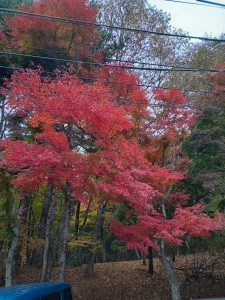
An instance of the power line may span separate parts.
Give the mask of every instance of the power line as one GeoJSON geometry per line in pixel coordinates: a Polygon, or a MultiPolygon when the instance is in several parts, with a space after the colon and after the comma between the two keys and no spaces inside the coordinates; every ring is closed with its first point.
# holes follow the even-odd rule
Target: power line
{"type": "MultiPolygon", "coordinates": [[[[128,85],[139,86],[143,86],[156,88],[166,90],[172,90],[170,89],[176,90],[194,92],[203,93],[214,94],[218,94],[218,93],[207,91],[200,91],[196,90],[194,91],[188,90],[183,90],[178,88],[174,88],[156,87],[147,85],[126,83],[122,82],[114,82],[106,80],[103,80],[107,83],[118,84],[128,85]]],[[[127,104],[131,106],[140,106],[145,105],[143,106],[150,105],[151,108],[162,108],[163,106],[159,104],[156,104],[144,102],[139,102],[133,103],[129,101],[125,100],[118,100],[113,102],[115,102],[118,104],[127,104]]],[[[182,105],[184,106],[180,106],[177,108],[183,109],[181,108],[188,109],[192,109],[201,111],[205,108],[194,106],[182,105]]],[[[8,66],[0,65],[0,68],[3,68],[15,70],[24,70],[23,68],[19,67],[12,67],[8,66]]],[[[102,80],[103,79],[97,79],[82,77],[78,77],[78,79],[102,80]]],[[[43,72],[55,75],[56,75],[56,73],[47,71],[45,71],[43,72]]]]}
{"type": "MultiPolygon", "coordinates": [[[[160,87],[149,85],[139,84],[135,84],[124,82],[117,82],[111,81],[104,79],[93,78],[81,77],[79,75],[78,79],[96,81],[96,80],[103,81],[106,83],[111,84],[115,84],[133,86],[138,86],[142,87],[159,89],[166,90],[178,90],[184,92],[190,92],[208,94],[213,94],[218,95],[218,93],[216,92],[204,91],[196,90],[192,90],[169,87],[168,88],[164,87],[160,87]]],[[[115,100],[114,102],[118,104],[123,104],[131,106],[146,106],[146,105],[152,108],[162,108],[162,104],[157,104],[146,102],[140,102],[142,101],[136,102],[132,102],[125,100],[115,100]]],[[[177,108],[182,109],[182,108],[187,109],[192,109],[201,111],[204,109],[203,108],[191,105],[192,106],[185,105],[184,106],[180,106],[177,108]]],[[[15,70],[24,70],[23,68],[19,67],[13,67],[0,65],[0,68],[3,68],[15,70]]],[[[54,76],[58,75],[56,73],[47,71],[44,71],[44,73],[53,74],[54,76]]]]}
{"type": "Polygon", "coordinates": [[[42,56],[28,54],[16,53],[14,52],[0,51],[0,55],[16,56],[21,57],[25,57],[37,59],[41,59],[53,61],[57,61],[67,63],[76,63],[86,65],[90,65],[102,67],[106,67],[117,68],[133,70],[146,71],[153,71],[174,72],[199,72],[220,73],[225,73],[225,69],[209,69],[197,68],[193,68],[185,67],[187,68],[177,67],[165,68],[157,67],[159,68],[151,67],[137,67],[133,66],[117,65],[106,64],[98,62],[83,61],[67,59],[58,58],[42,56]]]}
{"type": "MultiPolygon", "coordinates": [[[[177,66],[161,64],[155,63],[145,62],[134,60],[125,60],[121,59],[111,58],[104,57],[103,60],[109,62],[113,61],[118,62],[126,63],[131,64],[151,65],[155,66],[173,68],[184,68],[193,69],[187,66],[177,66]]],[[[70,54],[65,50],[66,51],[61,50],[45,48],[39,48],[27,46],[22,46],[18,45],[14,48],[21,48],[30,49],[36,51],[41,51],[57,53],[66,54],[70,54]]],[[[55,57],[56,59],[59,57],[55,57]]]]}
{"type": "Polygon", "coordinates": [[[216,2],[214,2],[206,0],[196,0],[196,1],[204,3],[213,5],[218,6],[224,8],[225,8],[225,4],[220,3],[216,2]]]}
{"type": "Polygon", "coordinates": [[[115,58],[105,58],[106,61],[112,61],[124,63],[133,64],[147,65],[151,65],[160,67],[171,68],[188,69],[192,70],[193,68],[186,66],[177,66],[169,65],[154,63],[144,62],[133,60],[113,59],[115,58]]]}
{"type": "MultiPolygon", "coordinates": [[[[186,66],[178,66],[155,63],[145,62],[134,60],[125,60],[121,59],[111,58],[104,57],[103,60],[109,62],[113,61],[118,62],[132,64],[149,65],[161,67],[170,68],[193,69],[193,68],[186,66]]],[[[45,48],[39,48],[27,46],[21,46],[17,45],[18,48],[23,48],[40,51],[51,52],[64,54],[64,55],[69,53],[65,50],[66,51],[61,50],[45,48]]],[[[199,69],[203,69],[205,68],[201,68],[199,69]]],[[[58,58],[57,56],[56,59],[58,58]]]]}
{"type": "MultiPolygon", "coordinates": [[[[124,104],[132,106],[142,106],[150,105],[151,108],[162,108],[162,105],[158,104],[155,104],[147,102],[132,102],[125,100],[115,100],[114,102],[118,104],[124,104]]],[[[106,83],[115,84],[119,84],[137,86],[145,86],[143,85],[128,83],[120,82],[116,82],[105,80],[103,80],[106,83]]],[[[13,67],[0,65],[0,68],[2,68],[16,70],[23,70],[23,68],[17,67],[13,67]]],[[[165,90],[169,90],[173,89],[174,90],[178,90],[182,91],[181,89],[175,88],[169,88],[159,87],[149,86],[149,85],[146,87],[151,87],[165,90]]],[[[89,80],[101,80],[103,79],[97,79],[82,77],[77,77],[78,79],[89,80]]],[[[199,108],[195,107],[183,106],[179,106],[179,108],[185,108],[189,109],[193,108],[197,110],[199,108]]],[[[45,73],[56,75],[56,73],[50,72],[46,72],[45,70],[45,73]]],[[[209,93],[211,94],[213,92],[203,92],[205,93],[209,93]]],[[[201,92],[199,91],[194,91],[197,92],[201,92]]]]}
{"type": "MultiPolygon", "coordinates": [[[[113,61],[118,62],[132,64],[149,65],[168,68],[194,69],[194,68],[189,67],[184,65],[184,66],[171,65],[155,63],[145,62],[134,60],[128,60],[112,58],[104,57],[103,60],[109,62],[113,61]]],[[[69,54],[65,48],[65,51],[61,50],[45,48],[39,48],[27,46],[21,46],[17,45],[18,48],[23,48],[40,51],[51,52],[64,54],[69,54]]],[[[200,69],[205,69],[200,67],[200,69]]],[[[165,1],[170,1],[168,0],[167,0],[165,1]]]]}
{"type": "Polygon", "coordinates": [[[162,36],[175,37],[182,38],[195,39],[214,42],[225,42],[225,39],[217,39],[198,36],[193,36],[181,34],[166,33],[147,30],[143,29],[139,29],[128,27],[117,26],[113,25],[109,25],[101,23],[91,22],[74,19],[72,19],[61,17],[49,15],[33,13],[31,12],[26,12],[17,10],[2,8],[0,8],[0,11],[2,11],[8,14],[14,14],[27,16],[37,18],[49,19],[66,23],[82,25],[89,26],[101,27],[103,28],[119,30],[132,32],[139,33],[149,34],[162,36]]]}
{"type": "Polygon", "coordinates": [[[171,2],[185,4],[195,5],[199,6],[203,6],[213,8],[222,8],[220,7],[216,7],[212,5],[204,4],[190,2],[186,1],[172,0],[166,0],[164,1],[171,2]]]}
{"type": "MultiPolygon", "coordinates": [[[[210,91],[193,90],[170,87],[161,87],[152,85],[142,84],[137,84],[125,82],[121,82],[111,81],[106,79],[94,78],[78,76],[78,79],[86,80],[91,81],[99,81],[103,80],[106,83],[111,84],[122,85],[133,86],[137,86],[145,88],[161,89],[166,90],[178,90],[183,92],[192,93],[215,94],[218,94],[210,91]]],[[[25,70],[21,67],[12,67],[8,66],[0,65],[0,68],[2,68],[16,70],[25,70]]],[[[51,74],[55,76],[57,75],[55,72],[45,71],[42,73],[51,74]]]]}

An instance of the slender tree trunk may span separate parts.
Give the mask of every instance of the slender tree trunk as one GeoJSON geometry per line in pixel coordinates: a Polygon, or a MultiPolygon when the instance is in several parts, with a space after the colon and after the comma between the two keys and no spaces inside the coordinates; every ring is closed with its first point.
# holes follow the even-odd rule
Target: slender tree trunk
{"type": "Polygon", "coordinates": [[[92,276],[94,271],[94,265],[96,257],[96,245],[98,237],[98,235],[102,221],[103,216],[105,209],[106,204],[101,203],[99,206],[97,213],[96,220],[92,235],[92,242],[93,246],[87,263],[86,274],[88,277],[92,276]]]}
{"type": "Polygon", "coordinates": [[[27,209],[29,205],[30,197],[27,195],[25,195],[21,202],[18,212],[14,229],[14,236],[11,243],[6,260],[5,280],[5,286],[11,286],[12,282],[12,277],[13,269],[15,261],[15,254],[19,239],[19,236],[21,228],[21,224],[22,224],[24,219],[24,215],[26,215],[26,209],[27,209]]]}
{"type": "Polygon", "coordinates": [[[65,201],[63,213],[62,218],[63,229],[62,232],[62,241],[60,249],[59,257],[59,261],[60,271],[58,277],[59,280],[62,281],[64,280],[66,264],[66,258],[68,241],[69,237],[70,224],[71,206],[72,208],[71,195],[71,190],[69,185],[68,184],[65,190],[65,201]]]}
{"type": "Polygon", "coordinates": [[[30,237],[31,239],[34,235],[35,227],[35,218],[32,205],[32,202],[31,202],[28,215],[28,219],[27,234],[28,238],[27,243],[26,254],[27,262],[25,262],[29,265],[31,265],[32,261],[33,253],[33,249],[31,249],[30,244],[30,237]]]}
{"type": "Polygon", "coordinates": [[[80,210],[80,202],[77,202],[76,215],[75,224],[74,233],[74,237],[77,241],[78,238],[79,232],[79,226],[80,210]]]}
{"type": "Polygon", "coordinates": [[[2,139],[4,137],[6,129],[6,108],[5,110],[6,104],[6,97],[4,96],[0,96],[0,139],[2,139]]]}
{"type": "Polygon", "coordinates": [[[103,240],[102,245],[101,251],[102,257],[102,262],[105,263],[106,261],[106,250],[105,243],[103,240]]]}
{"type": "Polygon", "coordinates": [[[172,253],[172,262],[176,262],[176,254],[174,250],[172,253]]]}
{"type": "MultiPolygon", "coordinates": [[[[64,225],[64,221],[63,217],[64,213],[64,210],[63,210],[60,224],[56,234],[56,237],[59,237],[53,240],[50,246],[48,261],[47,272],[47,280],[48,282],[51,278],[52,269],[54,262],[57,258],[57,253],[59,248],[60,242],[60,237],[62,237],[63,229],[64,225]]],[[[65,210],[65,205],[64,208],[65,210]]]]}
{"type": "Polygon", "coordinates": [[[146,256],[143,252],[142,254],[142,258],[143,264],[145,267],[147,264],[146,260],[146,256]]]}
{"type": "MultiPolygon", "coordinates": [[[[20,229],[19,236],[23,236],[25,238],[26,242],[27,245],[29,238],[29,236],[27,231],[28,229],[28,218],[30,209],[32,205],[32,199],[30,195],[29,197],[29,201],[27,201],[25,208],[24,206],[24,211],[22,219],[20,226],[20,229]]],[[[26,252],[26,248],[25,244],[18,244],[16,248],[14,256],[14,260],[16,263],[14,267],[14,272],[18,273],[19,269],[19,267],[18,269],[19,265],[21,270],[24,264],[25,265],[27,259],[26,252]]]]}
{"type": "Polygon", "coordinates": [[[175,272],[172,267],[169,261],[167,260],[165,252],[165,244],[164,240],[161,240],[160,247],[159,256],[161,263],[169,281],[171,292],[172,300],[181,300],[180,289],[175,272]]]}
{"type": "Polygon", "coordinates": [[[44,200],[42,207],[42,208],[39,225],[38,237],[41,239],[45,239],[46,226],[47,222],[49,209],[51,204],[53,189],[53,184],[48,184],[46,188],[46,190],[44,200]]]}
{"type": "Polygon", "coordinates": [[[148,273],[152,275],[154,274],[154,270],[153,257],[153,251],[152,247],[148,247],[148,263],[149,261],[148,268],[148,273]]]}
{"type": "Polygon", "coordinates": [[[62,236],[63,227],[63,223],[61,221],[60,226],[56,234],[56,237],[50,246],[48,261],[47,270],[47,280],[48,282],[51,278],[52,271],[54,260],[56,260],[58,247],[59,247],[59,238],[56,238],[62,236]]]}
{"type": "Polygon", "coordinates": [[[88,217],[90,209],[91,204],[91,200],[89,200],[87,208],[85,212],[84,219],[83,218],[83,223],[81,224],[80,229],[81,230],[85,227],[88,217]]]}
{"type": "Polygon", "coordinates": [[[136,254],[138,261],[140,259],[140,255],[138,249],[137,248],[133,249],[135,250],[135,254],[136,254]]]}
{"type": "Polygon", "coordinates": [[[106,262],[106,252],[104,232],[104,223],[105,219],[103,213],[102,215],[100,224],[99,235],[100,233],[101,246],[102,262],[106,262]]]}
{"type": "MultiPolygon", "coordinates": [[[[53,184],[48,184],[46,188],[44,200],[43,202],[41,214],[39,223],[38,238],[42,240],[45,240],[46,226],[48,217],[49,209],[51,204],[52,198],[53,188],[53,184]]],[[[38,245],[35,252],[35,260],[37,263],[39,267],[42,260],[43,254],[43,247],[42,245],[38,245]]]]}
{"type": "Polygon", "coordinates": [[[49,260],[49,252],[50,240],[53,222],[54,220],[54,213],[56,205],[56,199],[54,191],[52,189],[50,205],[48,213],[46,225],[45,240],[44,251],[43,253],[42,266],[41,281],[46,281],[47,279],[47,268],[49,260]]]}
{"type": "MultiPolygon", "coordinates": [[[[160,240],[160,244],[159,257],[165,272],[169,281],[171,292],[172,300],[181,300],[180,289],[180,287],[177,279],[176,274],[172,267],[170,262],[167,260],[165,252],[165,242],[164,240],[160,240]]],[[[162,213],[165,219],[166,219],[166,209],[164,204],[162,204],[162,213]]],[[[171,185],[168,191],[168,193],[171,191],[172,187],[171,185]]]]}

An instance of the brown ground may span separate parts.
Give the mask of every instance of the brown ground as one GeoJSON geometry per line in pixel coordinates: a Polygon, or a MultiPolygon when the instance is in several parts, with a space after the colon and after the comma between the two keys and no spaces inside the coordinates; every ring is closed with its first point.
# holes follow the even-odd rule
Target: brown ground
{"type": "MultiPolygon", "coordinates": [[[[95,269],[95,275],[91,278],[84,277],[85,267],[69,268],[67,270],[66,280],[71,284],[75,300],[141,300],[149,299],[154,300],[167,300],[171,299],[170,292],[166,278],[163,274],[158,260],[156,258],[155,265],[156,273],[151,277],[147,272],[147,267],[142,265],[142,261],[131,261],[96,264],[95,269]]],[[[193,299],[207,297],[217,297],[225,296],[225,279],[221,277],[213,280],[208,278],[204,278],[199,281],[195,280],[188,282],[184,280],[184,277],[180,271],[178,275],[182,283],[181,287],[182,299],[193,299]]],[[[15,278],[15,282],[20,283],[38,281],[40,271],[35,269],[25,269],[15,278]]],[[[181,263],[181,259],[178,259],[176,266],[180,267],[181,263]]]]}

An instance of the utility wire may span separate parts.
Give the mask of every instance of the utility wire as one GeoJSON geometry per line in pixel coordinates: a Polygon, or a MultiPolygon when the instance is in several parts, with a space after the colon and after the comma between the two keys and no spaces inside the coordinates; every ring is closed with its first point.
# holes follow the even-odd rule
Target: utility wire
{"type": "MultiPolygon", "coordinates": [[[[132,102],[125,100],[116,100],[112,102],[114,102],[117,104],[132,106],[147,106],[150,108],[163,108],[163,105],[154,103],[144,102],[138,101],[140,102],[132,102]]],[[[177,108],[182,109],[189,109],[187,110],[193,109],[196,111],[201,111],[204,109],[202,108],[197,106],[189,105],[182,105],[177,108]]],[[[144,85],[139,85],[121,82],[114,82],[106,80],[103,80],[107,83],[129,85],[142,86],[144,85]]],[[[23,68],[6,66],[0,65],[0,68],[3,68],[17,70],[23,70],[23,68]]],[[[175,90],[186,91],[181,89],[175,88],[170,88],[158,87],[153,87],[155,88],[166,90],[171,90],[171,89],[175,90]]],[[[195,92],[199,92],[213,94],[219,94],[217,93],[205,91],[193,91],[195,92]]],[[[100,80],[102,79],[97,79],[82,77],[77,77],[80,79],[84,79],[89,80],[87,79],[96,80],[100,80]]],[[[48,73],[56,75],[55,73],[51,72],[46,72],[44,73],[48,73]]],[[[148,87],[152,87],[154,86],[146,86],[148,87]]],[[[166,107],[169,108],[169,106],[166,107]]]]}
{"type": "MultiPolygon", "coordinates": [[[[142,101],[136,102],[132,102],[125,100],[118,100],[116,101],[112,101],[118,104],[124,104],[132,106],[146,106],[150,105],[151,108],[162,108],[163,106],[159,104],[151,103],[147,102],[140,102],[142,101]]],[[[144,86],[135,84],[120,82],[116,82],[105,80],[103,80],[106,83],[119,84],[137,86],[144,86]]],[[[23,68],[17,67],[13,67],[0,65],[0,68],[2,68],[16,70],[23,70],[23,68]]],[[[178,108],[183,109],[181,108],[192,109],[194,108],[196,110],[201,109],[197,107],[183,106],[179,106],[178,108]]],[[[171,90],[171,89],[175,90],[179,90],[182,91],[181,89],[175,88],[174,88],[155,87],[153,88],[156,88],[166,90],[171,90]]],[[[103,79],[97,79],[82,77],[77,77],[78,79],[95,80],[101,80],[103,79]]],[[[56,73],[50,72],[46,72],[45,70],[45,73],[56,75],[56,73]]],[[[210,93],[211,95],[211,92],[203,92],[206,93],[210,93]]],[[[152,87],[154,86],[146,86],[148,87],[152,87]]],[[[198,92],[200,92],[199,90],[198,92]]]]}
{"type": "Polygon", "coordinates": [[[215,42],[225,42],[225,39],[220,39],[210,38],[198,36],[193,36],[181,34],[166,33],[147,30],[143,29],[139,29],[128,27],[117,26],[104,24],[102,23],[91,22],[74,19],[72,19],[61,17],[49,15],[21,11],[17,10],[2,8],[0,8],[0,11],[5,12],[5,13],[14,15],[14,14],[27,16],[37,18],[49,19],[66,23],[82,25],[89,26],[101,27],[103,28],[119,30],[131,32],[149,34],[162,36],[175,37],[193,39],[215,42]]]}
{"type": "Polygon", "coordinates": [[[225,73],[225,69],[209,69],[197,68],[193,68],[185,67],[187,68],[177,67],[165,68],[157,67],[159,68],[151,67],[140,67],[121,65],[116,65],[106,64],[98,62],[83,61],[67,59],[58,58],[42,56],[28,54],[16,53],[14,52],[0,51],[0,55],[16,56],[21,57],[25,57],[30,58],[39,59],[69,63],[76,63],[86,65],[90,65],[102,67],[106,67],[117,68],[133,70],[146,71],[153,71],[174,72],[199,72],[220,73],[225,73]]]}
{"type": "Polygon", "coordinates": [[[190,2],[186,1],[172,0],[166,0],[164,1],[171,2],[185,4],[195,5],[199,6],[203,6],[213,8],[222,8],[220,7],[216,7],[212,5],[204,4],[190,2]]]}
{"type": "MultiPolygon", "coordinates": [[[[121,59],[111,58],[104,57],[103,60],[108,62],[112,62],[112,61],[124,63],[132,64],[149,65],[161,67],[170,68],[184,68],[193,69],[193,68],[186,66],[178,66],[155,63],[145,62],[134,60],[125,60],[121,59]]],[[[61,50],[45,48],[38,48],[34,47],[26,46],[25,47],[17,45],[16,49],[17,48],[22,48],[29,49],[37,51],[53,52],[54,53],[68,54],[68,53],[65,48],[65,51],[61,50]]],[[[58,58],[57,56],[56,58],[58,58]]]]}
{"type": "MultiPolygon", "coordinates": [[[[113,61],[118,62],[126,63],[131,64],[151,65],[156,66],[168,68],[172,67],[175,68],[191,68],[187,66],[176,66],[161,64],[155,63],[145,62],[134,60],[125,60],[121,59],[111,58],[104,57],[103,60],[109,62],[113,61]]],[[[20,46],[18,45],[15,47],[16,49],[21,48],[30,49],[36,51],[41,51],[57,53],[65,54],[69,54],[67,50],[65,48],[65,51],[61,50],[46,48],[39,48],[27,46],[20,46]]],[[[56,59],[59,57],[55,57],[56,59]]]]}
{"type": "MultiPolygon", "coordinates": [[[[109,62],[113,61],[118,62],[131,64],[150,65],[162,67],[169,68],[182,68],[194,69],[190,67],[184,65],[184,66],[171,65],[155,63],[146,62],[134,60],[128,60],[112,58],[104,57],[103,60],[109,62]]],[[[65,48],[65,51],[61,50],[46,48],[39,48],[27,46],[21,46],[17,45],[18,48],[22,48],[34,50],[39,51],[52,52],[54,53],[69,54],[67,50],[65,48]]],[[[217,44],[216,42],[215,47],[217,44]]],[[[202,69],[204,69],[203,67],[202,69]]]]}
{"type": "MultiPolygon", "coordinates": [[[[137,86],[145,88],[159,89],[166,90],[178,90],[183,92],[192,93],[215,94],[218,94],[210,91],[195,90],[185,89],[170,87],[162,87],[151,85],[143,84],[139,84],[124,82],[111,81],[106,79],[94,78],[78,76],[78,79],[86,80],[91,81],[99,81],[103,80],[106,83],[111,84],[131,86],[137,86]]],[[[16,70],[25,70],[21,67],[12,67],[8,66],[0,65],[0,69],[1,68],[16,70]]],[[[57,75],[57,73],[48,71],[43,71],[43,73],[50,74],[51,74],[55,76],[57,75]]]]}
{"type": "Polygon", "coordinates": [[[115,58],[105,58],[105,61],[116,62],[126,63],[131,64],[150,65],[161,67],[170,68],[188,69],[192,70],[193,68],[186,66],[167,65],[163,64],[154,63],[144,62],[133,60],[113,59],[115,58]]]}
{"type": "Polygon", "coordinates": [[[201,2],[207,4],[218,6],[222,8],[225,8],[225,4],[216,2],[214,2],[206,0],[196,0],[197,2],[201,2]]]}

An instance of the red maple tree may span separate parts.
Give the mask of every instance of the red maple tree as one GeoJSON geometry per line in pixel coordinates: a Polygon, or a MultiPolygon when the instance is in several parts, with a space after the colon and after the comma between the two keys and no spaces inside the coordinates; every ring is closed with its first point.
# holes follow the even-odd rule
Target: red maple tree
{"type": "MultiPolygon", "coordinates": [[[[67,54],[75,60],[92,59],[102,59],[102,52],[94,48],[98,40],[99,35],[95,26],[87,26],[54,20],[34,17],[29,17],[21,15],[14,15],[16,16],[5,17],[5,22],[8,28],[7,36],[9,40],[9,45],[19,51],[29,53],[29,52],[33,53],[41,51],[42,55],[65,58],[67,54]]],[[[18,10],[38,14],[42,14],[50,16],[56,16],[69,19],[86,21],[87,22],[95,22],[97,13],[96,9],[86,0],[48,0],[50,1],[41,0],[39,1],[35,1],[30,5],[25,5],[25,4],[18,6],[18,10]]]]}
{"type": "MultiPolygon", "coordinates": [[[[219,215],[212,219],[204,211],[204,207],[200,205],[189,207],[185,206],[185,202],[188,198],[182,193],[173,193],[173,186],[185,177],[183,166],[187,159],[182,157],[179,150],[180,143],[193,120],[193,114],[185,105],[185,99],[179,91],[172,91],[164,92],[160,90],[155,91],[154,106],[147,108],[147,99],[140,87],[136,85],[130,87],[118,86],[114,88],[110,83],[100,80],[88,84],[81,81],[74,75],[68,72],[61,73],[51,78],[41,76],[41,70],[28,70],[15,72],[4,91],[13,113],[22,116],[27,130],[23,141],[6,140],[1,143],[3,154],[0,166],[16,172],[12,183],[19,188],[22,192],[36,190],[45,183],[52,183],[61,190],[66,185],[70,186],[75,199],[79,201],[85,201],[85,190],[88,185],[88,181],[92,181],[93,190],[87,193],[98,193],[115,205],[125,204],[125,223],[119,220],[111,222],[112,232],[127,244],[128,248],[138,248],[142,251],[146,251],[146,247],[150,246],[157,249],[168,276],[173,290],[174,283],[170,276],[164,250],[165,241],[172,244],[181,245],[184,236],[199,236],[206,237],[211,231],[219,229],[224,225],[223,218],[219,215]],[[173,209],[167,212],[168,206],[173,209]],[[82,137],[82,142],[76,141],[82,137]],[[122,105],[121,100],[127,101],[122,105]],[[126,104],[131,102],[131,107],[126,104]]],[[[111,75],[120,74],[120,79],[137,83],[136,78],[125,71],[119,70],[111,75]]],[[[99,201],[104,201],[100,196],[99,201]]]]}

